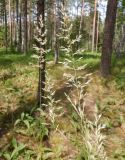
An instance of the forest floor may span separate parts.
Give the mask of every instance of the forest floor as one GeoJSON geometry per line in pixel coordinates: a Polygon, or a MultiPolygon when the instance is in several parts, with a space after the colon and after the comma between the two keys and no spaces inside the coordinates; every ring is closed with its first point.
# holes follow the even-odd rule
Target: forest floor
{"type": "MultiPolygon", "coordinates": [[[[72,126],[73,116],[73,110],[70,104],[65,95],[65,93],[68,95],[74,94],[73,90],[69,88],[66,83],[66,79],[63,75],[66,73],[71,73],[73,72],[61,63],[55,65],[52,60],[52,56],[47,56],[47,70],[49,75],[51,79],[51,85],[53,82],[53,87],[55,91],[55,99],[61,101],[57,104],[61,108],[61,112],[64,112],[63,116],[58,117],[58,128],[56,132],[56,130],[50,131],[49,138],[44,143],[37,139],[36,136],[38,133],[34,133],[34,131],[30,129],[30,134],[25,132],[32,126],[33,117],[29,114],[37,105],[36,99],[37,95],[38,73],[38,68],[36,64],[36,60],[29,55],[27,56],[22,55],[18,54],[6,54],[1,51],[0,54],[0,149],[1,151],[0,156],[0,160],[9,159],[8,157],[13,160],[15,156],[17,160],[24,159],[24,160],[37,159],[68,160],[82,160],[82,151],[79,145],[79,133],[76,134],[76,128],[72,126]],[[15,122],[19,121],[21,116],[27,128],[25,130],[24,126],[15,127],[15,122]]],[[[78,72],[79,76],[84,76],[86,74],[92,73],[91,77],[90,75],[91,81],[86,90],[87,95],[86,97],[86,101],[88,108],[94,107],[96,104],[98,111],[98,113],[102,115],[101,122],[107,126],[103,132],[106,137],[105,144],[105,148],[108,156],[110,160],[125,160],[125,95],[125,64],[123,56],[117,60],[114,57],[112,65],[113,67],[112,76],[107,79],[107,80],[100,77],[99,69],[100,55],[96,53],[94,54],[88,53],[84,53],[78,65],[80,66],[87,64],[86,69],[78,72]]],[[[63,56],[61,58],[61,62],[65,60],[63,56]]],[[[46,128],[43,128],[44,132],[46,132],[46,128]]],[[[39,130],[35,131],[39,132],[39,130]]]]}

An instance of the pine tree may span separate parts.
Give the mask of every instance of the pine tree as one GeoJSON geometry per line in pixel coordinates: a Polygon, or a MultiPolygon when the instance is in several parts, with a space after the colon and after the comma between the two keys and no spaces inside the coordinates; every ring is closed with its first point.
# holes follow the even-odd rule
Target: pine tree
{"type": "Polygon", "coordinates": [[[106,77],[111,74],[111,66],[112,50],[113,40],[115,28],[116,17],[117,7],[118,1],[116,0],[108,0],[107,9],[105,24],[104,31],[104,38],[102,48],[101,65],[101,72],[102,76],[106,77]]]}

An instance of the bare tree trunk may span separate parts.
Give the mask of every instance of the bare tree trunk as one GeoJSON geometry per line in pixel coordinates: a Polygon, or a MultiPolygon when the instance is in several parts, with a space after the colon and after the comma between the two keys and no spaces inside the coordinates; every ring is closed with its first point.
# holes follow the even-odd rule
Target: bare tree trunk
{"type": "Polygon", "coordinates": [[[84,10],[84,0],[82,2],[81,17],[79,30],[79,36],[80,36],[82,28],[83,22],[84,10]]]}
{"type": "Polygon", "coordinates": [[[19,0],[19,14],[18,12],[19,16],[18,31],[18,35],[19,39],[18,46],[18,51],[21,52],[22,52],[22,5],[21,0],[19,0]]]}
{"type": "Polygon", "coordinates": [[[123,24],[122,29],[122,38],[120,43],[120,47],[122,53],[124,49],[125,39],[125,24],[123,24]]]}
{"type": "MultiPolygon", "coordinates": [[[[59,26],[59,10],[58,12],[59,8],[58,9],[59,5],[60,4],[56,5],[56,0],[54,2],[54,49],[55,61],[54,59],[56,65],[58,63],[59,55],[59,48],[58,43],[59,45],[57,35],[58,34],[59,26]]],[[[59,3],[58,1],[57,3],[59,3]]]]}
{"type": "Polygon", "coordinates": [[[12,46],[15,47],[16,45],[16,31],[15,18],[15,0],[11,1],[13,2],[12,11],[12,46]]]}
{"type": "Polygon", "coordinates": [[[95,44],[95,34],[96,22],[96,18],[97,10],[97,6],[98,0],[95,0],[94,9],[94,14],[93,21],[93,25],[92,38],[92,52],[94,52],[95,44]]]}
{"type": "Polygon", "coordinates": [[[117,57],[120,57],[124,51],[125,37],[125,24],[122,24],[121,29],[120,35],[119,36],[118,41],[115,48],[115,52],[117,57]]]}
{"type": "Polygon", "coordinates": [[[30,50],[32,43],[31,45],[32,39],[32,33],[33,35],[32,26],[32,20],[31,22],[32,14],[32,10],[31,12],[32,7],[32,3],[33,2],[29,1],[29,11],[28,24],[28,39],[27,37],[28,41],[28,50],[30,50]]]}
{"type": "Polygon", "coordinates": [[[16,49],[18,52],[19,39],[19,19],[18,21],[19,17],[19,0],[16,0],[16,49]]]}
{"type": "Polygon", "coordinates": [[[27,22],[27,0],[24,0],[23,4],[24,2],[23,6],[24,18],[23,16],[24,20],[24,36],[23,34],[24,38],[23,36],[24,40],[22,41],[24,42],[23,46],[24,44],[24,54],[27,54],[27,45],[28,35],[28,31],[27,27],[28,29],[27,22]]]}
{"type": "Polygon", "coordinates": [[[9,0],[9,27],[10,39],[10,48],[12,48],[12,24],[11,11],[11,0],[9,0]]]}
{"type": "Polygon", "coordinates": [[[98,46],[99,34],[99,11],[96,13],[98,13],[97,16],[97,22],[96,35],[96,52],[98,52],[98,46]]]}
{"type": "Polygon", "coordinates": [[[8,33],[7,24],[7,15],[6,4],[6,0],[4,0],[3,4],[4,2],[3,6],[4,4],[4,15],[5,29],[5,41],[6,53],[7,53],[8,46],[8,42],[7,35],[8,37],[7,31],[8,33]]]}
{"type": "MultiPolygon", "coordinates": [[[[45,60],[45,44],[43,44],[39,43],[38,46],[40,49],[39,67],[39,76],[38,91],[38,103],[41,107],[42,104],[44,104],[44,96],[45,90],[44,92],[45,86],[45,63],[46,65],[45,60]]],[[[41,31],[41,35],[42,33],[44,36],[45,32],[45,1],[43,0],[38,0],[37,3],[37,17],[38,27],[41,31]],[[42,19],[43,26],[44,27],[40,28],[42,26],[38,25],[40,24],[40,16],[42,19]]],[[[45,41],[45,37],[43,36],[42,35],[43,39],[42,41],[44,42],[45,41]]]]}
{"type": "Polygon", "coordinates": [[[117,7],[118,1],[116,0],[108,0],[107,9],[105,24],[104,31],[104,36],[102,48],[101,65],[101,73],[103,77],[106,77],[111,74],[111,63],[112,51],[112,47],[114,35],[115,27],[116,17],[117,7]]]}
{"type": "Polygon", "coordinates": [[[55,6],[54,8],[55,4],[55,2],[54,4],[55,0],[50,0],[52,1],[48,1],[47,6],[48,10],[47,11],[47,46],[52,49],[54,48],[54,18],[55,20],[54,12],[55,6]]]}

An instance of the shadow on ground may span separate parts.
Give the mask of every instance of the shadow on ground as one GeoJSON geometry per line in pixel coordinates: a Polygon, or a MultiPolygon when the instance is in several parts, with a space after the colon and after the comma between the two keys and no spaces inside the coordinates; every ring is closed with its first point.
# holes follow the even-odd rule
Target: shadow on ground
{"type": "Polygon", "coordinates": [[[0,121],[0,137],[1,139],[3,135],[7,134],[10,130],[14,128],[14,124],[16,120],[20,118],[20,117],[23,112],[27,113],[31,113],[31,111],[37,107],[36,100],[36,99],[33,100],[26,103],[21,104],[23,103],[21,103],[17,106],[20,106],[14,111],[7,113],[5,113],[5,114],[1,116],[0,121]]]}

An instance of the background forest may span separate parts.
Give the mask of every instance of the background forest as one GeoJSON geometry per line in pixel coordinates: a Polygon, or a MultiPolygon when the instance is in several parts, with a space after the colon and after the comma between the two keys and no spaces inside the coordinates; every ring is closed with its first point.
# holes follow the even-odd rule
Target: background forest
{"type": "Polygon", "coordinates": [[[0,0],[0,160],[116,160],[124,160],[125,158],[125,71],[125,0],[0,0]]]}

